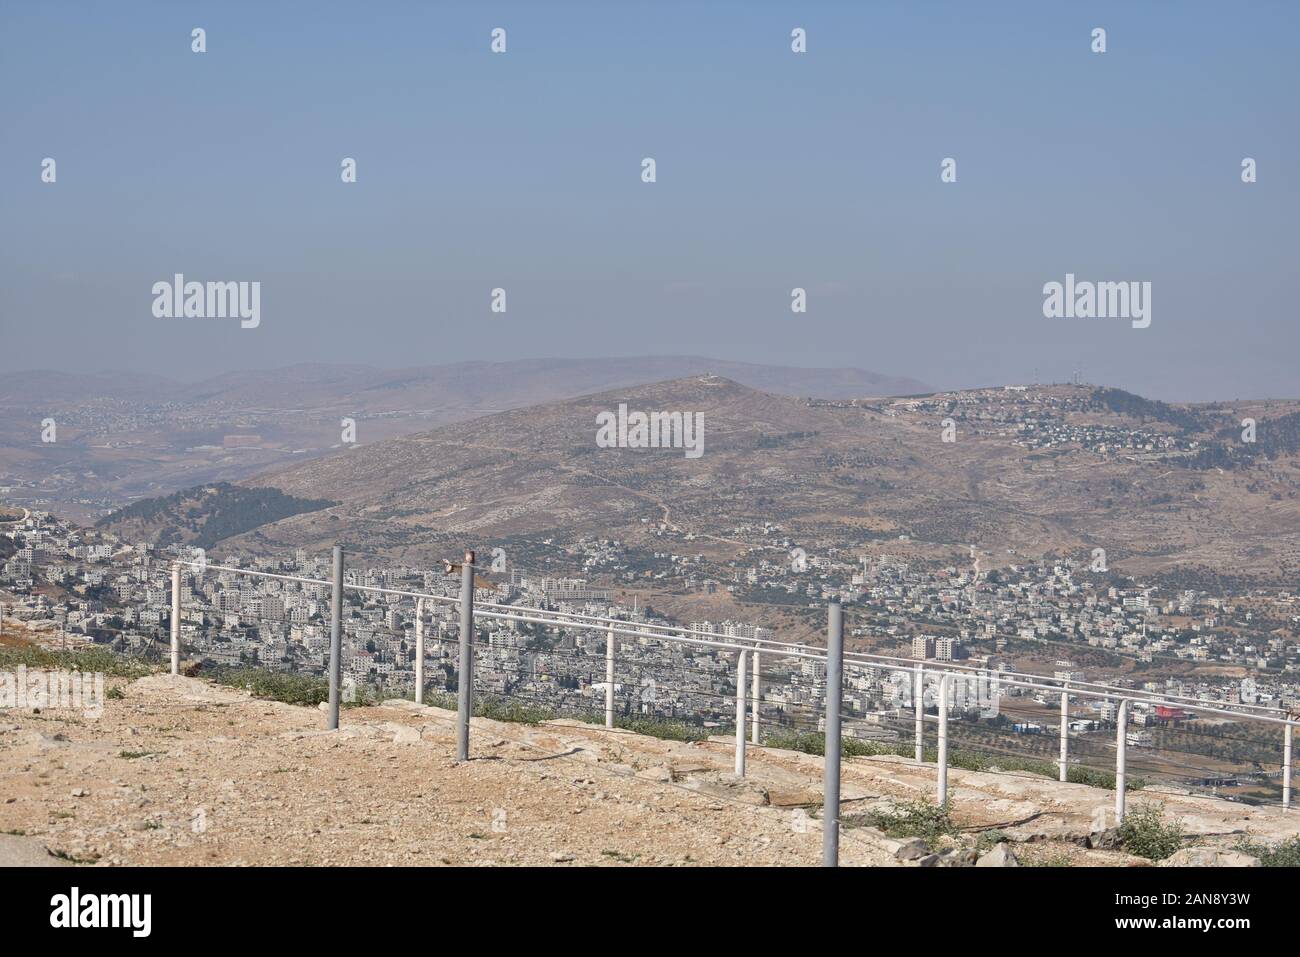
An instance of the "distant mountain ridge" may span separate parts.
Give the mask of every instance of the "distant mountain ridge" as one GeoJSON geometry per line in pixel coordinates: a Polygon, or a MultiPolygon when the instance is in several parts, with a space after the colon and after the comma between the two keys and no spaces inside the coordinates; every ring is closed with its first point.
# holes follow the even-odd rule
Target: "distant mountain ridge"
{"type": "Polygon", "coordinates": [[[97,519],[123,503],[166,495],[204,483],[241,480],[291,461],[306,461],[344,449],[349,444],[368,445],[508,410],[531,407],[590,393],[713,372],[767,391],[803,398],[859,397],[925,391],[923,382],[857,369],[815,369],[762,365],[691,356],[578,359],[545,358],[510,361],[479,361],[389,369],[353,364],[300,364],[279,369],[232,372],[189,384],[147,374],[31,371],[0,375],[0,487],[17,486],[16,501],[45,504],[72,517],[97,519]],[[49,418],[58,423],[58,442],[41,442],[41,423],[49,418]],[[356,426],[344,439],[348,421],[356,426]]]}
{"type": "Polygon", "coordinates": [[[360,410],[387,407],[384,403],[404,403],[412,391],[426,394],[425,402],[440,399],[492,402],[497,408],[529,404],[615,388],[714,373],[755,388],[789,395],[830,398],[919,394],[933,389],[919,380],[854,368],[812,368],[745,363],[698,356],[653,356],[572,359],[544,358],[503,361],[476,361],[386,369],[365,365],[304,363],[280,368],[226,373],[188,384],[160,376],[108,371],[83,375],[43,370],[9,373],[0,378],[0,403],[77,401],[97,397],[184,402],[223,402],[291,407],[331,402],[360,410]]]}

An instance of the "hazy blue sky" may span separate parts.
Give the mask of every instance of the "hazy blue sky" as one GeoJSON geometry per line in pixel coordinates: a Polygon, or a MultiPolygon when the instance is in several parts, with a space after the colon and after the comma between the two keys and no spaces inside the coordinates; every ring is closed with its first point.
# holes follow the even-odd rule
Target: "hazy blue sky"
{"type": "Polygon", "coordinates": [[[1169,399],[1300,394],[1296,283],[1300,258],[1300,5],[1292,2],[1154,3],[720,3],[527,3],[5,3],[0,18],[0,123],[0,368],[142,369],[183,377],[308,360],[397,366],[464,359],[686,353],[798,365],[854,365],[950,386],[1083,376],[1169,399]],[[181,271],[190,279],[262,281],[261,327],[246,331],[234,320],[158,320],[151,315],[152,285],[181,271]],[[1070,272],[1082,279],[1152,281],[1152,323],[1044,319],[1042,285],[1070,272]],[[808,288],[809,313],[790,313],[791,287],[808,288]],[[489,289],[507,288],[508,313],[489,313],[489,289]],[[342,157],[357,158],[359,183],[340,183],[342,157]],[[808,54],[790,52],[790,30],[807,28],[808,54]],[[489,32],[507,28],[508,53],[491,54],[489,32]],[[41,159],[57,159],[58,183],[40,183],[41,159]],[[939,162],[956,157],[958,182],[940,183],[939,162]],[[658,183],[640,182],[642,157],[657,159],[658,183]],[[1090,30],[1105,27],[1109,52],[1091,53],[1090,30]],[[1255,157],[1260,181],[1242,184],[1240,161],[1255,157]],[[190,30],[206,28],[208,52],[191,53],[190,30]]]}

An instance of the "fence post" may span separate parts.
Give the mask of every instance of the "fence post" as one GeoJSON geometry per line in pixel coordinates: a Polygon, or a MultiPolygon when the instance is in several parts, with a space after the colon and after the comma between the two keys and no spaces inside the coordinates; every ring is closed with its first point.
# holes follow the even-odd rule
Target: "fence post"
{"type": "Polygon", "coordinates": [[[171,675],[179,675],[180,629],[181,599],[180,593],[181,583],[181,569],[179,563],[175,563],[172,570],[172,590],[170,636],[170,653],[171,675]]]}
{"type": "Polygon", "coordinates": [[[1059,770],[1059,781],[1063,783],[1067,781],[1068,761],[1068,728],[1069,706],[1068,683],[1062,691],[1060,701],[1060,747],[1059,770]]]}
{"type": "Polygon", "coordinates": [[[746,671],[748,652],[743,649],[738,653],[737,665],[735,706],[736,712],[735,747],[735,760],[734,769],[737,776],[743,777],[745,773],[746,750],[745,725],[747,691],[746,686],[746,671]]]}
{"type": "Polygon", "coordinates": [[[460,602],[460,617],[458,689],[457,746],[457,760],[467,761],[469,757],[469,727],[472,708],[473,674],[473,656],[472,641],[474,628],[473,613],[474,569],[475,553],[471,550],[465,550],[461,571],[462,575],[460,602]]]}
{"type": "Polygon", "coordinates": [[[1284,732],[1283,788],[1282,799],[1283,812],[1288,811],[1291,803],[1292,758],[1293,750],[1293,724],[1288,717],[1284,732]]]}
{"type": "Polygon", "coordinates": [[[1116,795],[1115,801],[1116,823],[1122,823],[1125,814],[1126,784],[1126,735],[1128,704],[1127,699],[1122,699],[1119,704],[1117,719],[1116,795]]]}
{"type": "Polygon", "coordinates": [[[331,626],[329,688],[329,729],[336,730],[339,725],[340,692],[342,645],[342,622],[343,548],[336,544],[333,548],[332,561],[331,626]]]}
{"type": "Polygon", "coordinates": [[[615,708],[614,691],[615,659],[615,635],[614,626],[612,622],[608,627],[606,649],[605,700],[605,728],[614,729],[614,712],[615,708]]]}
{"type": "Polygon", "coordinates": [[[832,602],[828,609],[827,671],[825,726],[823,805],[823,866],[837,867],[840,819],[841,705],[843,692],[842,673],[843,648],[842,625],[842,610],[839,602],[832,602]]]}
{"type": "Polygon", "coordinates": [[[759,733],[760,703],[760,678],[761,654],[758,646],[756,646],[752,657],[752,699],[751,722],[751,743],[756,745],[760,744],[759,733]]]}
{"type": "Polygon", "coordinates": [[[920,764],[923,760],[923,731],[924,723],[923,666],[918,664],[915,671],[914,692],[915,734],[915,760],[920,764]]]}
{"type": "Polygon", "coordinates": [[[939,687],[938,722],[938,759],[937,802],[941,808],[946,808],[948,801],[948,700],[950,680],[951,676],[945,672],[941,677],[939,687]]]}
{"type": "Polygon", "coordinates": [[[424,599],[417,599],[416,608],[415,636],[416,642],[415,681],[415,702],[423,705],[424,693],[424,670],[425,648],[423,624],[424,599]]]}

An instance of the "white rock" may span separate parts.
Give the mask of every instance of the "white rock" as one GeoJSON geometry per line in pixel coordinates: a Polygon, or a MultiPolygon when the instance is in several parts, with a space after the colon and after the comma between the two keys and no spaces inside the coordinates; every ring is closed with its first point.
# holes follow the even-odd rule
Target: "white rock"
{"type": "Polygon", "coordinates": [[[1019,862],[1007,843],[1003,842],[998,844],[991,850],[982,856],[976,861],[975,866],[980,867],[1019,867],[1019,862]]]}
{"type": "Polygon", "coordinates": [[[1160,866],[1175,867],[1182,866],[1205,867],[1257,867],[1262,865],[1259,859],[1239,851],[1206,848],[1190,847],[1182,849],[1160,862],[1160,866]]]}

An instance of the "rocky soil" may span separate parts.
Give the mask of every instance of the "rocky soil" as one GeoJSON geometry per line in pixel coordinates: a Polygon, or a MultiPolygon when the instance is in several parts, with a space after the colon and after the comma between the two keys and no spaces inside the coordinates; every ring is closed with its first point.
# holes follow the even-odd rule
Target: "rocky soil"
{"type": "MultiPolygon", "coordinates": [[[[343,711],[341,731],[328,732],[320,710],[261,700],[193,678],[154,675],[130,682],[108,681],[115,691],[97,720],[74,712],[7,710],[0,719],[0,863],[331,865],[816,865],[821,856],[820,757],[751,746],[746,779],[733,777],[731,739],[684,744],[564,720],[535,726],[474,719],[470,762],[455,762],[454,713],[401,701],[343,711]]],[[[951,771],[950,784],[956,834],[925,840],[889,837],[866,824],[872,812],[933,796],[934,769],[902,758],[852,758],[844,761],[842,864],[878,866],[1148,863],[1114,848],[1106,830],[1113,793],[1010,773],[951,771]]],[[[1191,865],[1245,863],[1227,853],[1246,833],[1261,841],[1283,840],[1300,830],[1300,817],[1182,794],[1142,792],[1132,795],[1133,804],[1159,802],[1196,844],[1177,861],[1191,865]]]]}

